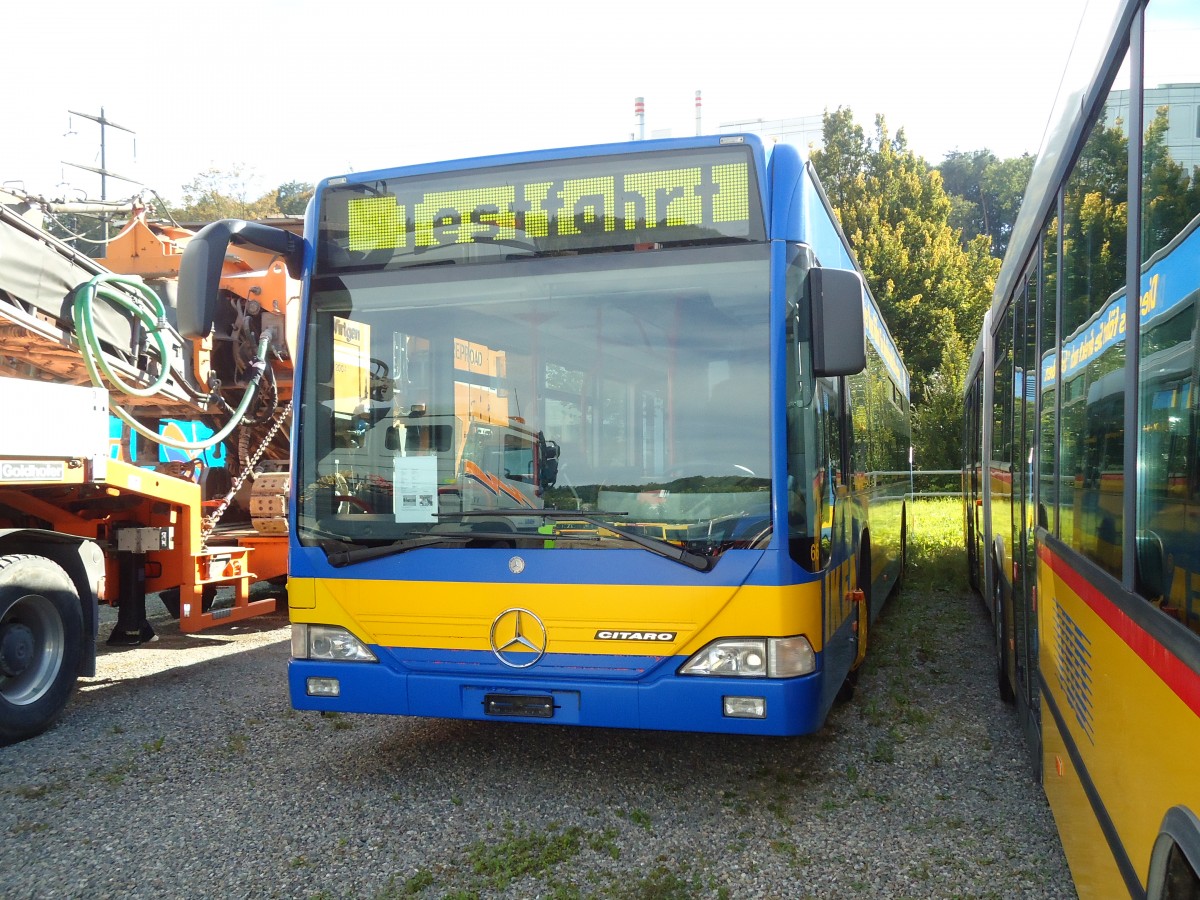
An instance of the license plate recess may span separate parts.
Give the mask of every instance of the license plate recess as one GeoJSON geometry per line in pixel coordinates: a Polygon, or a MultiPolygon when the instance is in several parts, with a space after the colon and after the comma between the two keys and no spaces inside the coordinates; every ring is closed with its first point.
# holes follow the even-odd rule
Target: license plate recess
{"type": "Polygon", "coordinates": [[[488,693],[484,695],[483,706],[485,715],[499,717],[536,718],[554,718],[555,702],[553,696],[544,694],[488,693]]]}

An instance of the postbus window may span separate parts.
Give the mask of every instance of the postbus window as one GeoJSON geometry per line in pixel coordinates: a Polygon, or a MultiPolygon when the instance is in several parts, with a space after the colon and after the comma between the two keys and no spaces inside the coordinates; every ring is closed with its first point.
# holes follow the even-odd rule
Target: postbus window
{"type": "Polygon", "coordinates": [[[1033,543],[1035,518],[1034,451],[1033,446],[1037,383],[1036,322],[1037,274],[1035,265],[1026,274],[1024,290],[1019,290],[1013,302],[1015,312],[1014,335],[1013,439],[1011,543],[1014,605],[1012,612],[1013,636],[1016,642],[1015,655],[1017,690],[1024,693],[1027,701],[1033,706],[1035,685],[1029,674],[1033,667],[1032,656],[1036,648],[1031,611],[1032,590],[1035,582],[1035,551],[1033,543]]]}
{"type": "Polygon", "coordinates": [[[1128,135],[1125,121],[1119,113],[1129,86],[1127,65],[1122,65],[1108,96],[1092,117],[1090,132],[1064,188],[1063,243],[1061,272],[1063,311],[1062,417],[1060,439],[1061,476],[1071,479],[1070,490],[1062,493],[1061,536],[1065,541],[1119,578],[1122,570],[1125,334],[1122,324],[1126,262],[1128,174],[1128,135]]]}
{"type": "Polygon", "coordinates": [[[1013,314],[1011,304],[1006,311],[996,334],[994,355],[995,365],[995,391],[993,409],[992,449],[991,456],[994,463],[1002,464],[1006,470],[1012,461],[1011,411],[1012,407],[1012,356],[1013,314]]]}
{"type": "Polygon", "coordinates": [[[1013,345],[1016,311],[1021,295],[1009,303],[1001,319],[996,336],[995,357],[992,445],[990,459],[990,470],[992,529],[994,534],[1004,536],[1004,545],[1001,551],[1005,558],[997,560],[1006,583],[1012,578],[1011,557],[1012,545],[1010,540],[1014,468],[1020,469],[1014,458],[1013,427],[1014,392],[1013,345]]]}
{"type": "Polygon", "coordinates": [[[1200,161],[1195,145],[1178,142],[1171,125],[1185,118],[1176,104],[1194,96],[1193,84],[1200,81],[1200,65],[1191,52],[1173,53],[1174,59],[1191,63],[1186,79],[1171,74],[1170,80],[1190,82],[1184,89],[1154,72],[1159,56],[1176,48],[1181,35],[1200,30],[1200,11],[1190,5],[1161,9],[1152,4],[1147,14],[1145,45],[1146,66],[1143,105],[1143,203],[1141,219],[1142,270],[1140,276],[1140,388],[1138,448],[1138,590],[1168,614],[1200,632],[1200,529],[1195,512],[1200,499],[1198,482],[1196,296],[1200,281],[1200,186],[1194,168],[1200,161]]]}
{"type": "Polygon", "coordinates": [[[1052,213],[1042,231],[1041,256],[1040,306],[1042,317],[1038,348],[1040,364],[1038,383],[1041,394],[1041,410],[1039,440],[1039,523],[1057,535],[1059,492],[1062,482],[1056,460],[1057,433],[1055,429],[1055,410],[1058,373],[1056,346],[1058,235],[1058,218],[1052,213]]]}

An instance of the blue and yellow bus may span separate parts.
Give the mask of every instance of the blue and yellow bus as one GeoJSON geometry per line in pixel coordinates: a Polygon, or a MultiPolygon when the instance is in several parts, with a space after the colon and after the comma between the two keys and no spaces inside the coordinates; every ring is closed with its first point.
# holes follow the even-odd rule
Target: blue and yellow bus
{"type": "Polygon", "coordinates": [[[1192,44],[1200,28],[1200,6],[1168,0],[1110,0],[1089,5],[1059,97],[1058,109],[1031,177],[967,379],[964,469],[966,535],[971,581],[980,589],[994,624],[1000,697],[1016,704],[1081,897],[1192,898],[1200,896],[1200,531],[1200,319],[1200,142],[1200,61],[1192,44]]]}
{"type": "Polygon", "coordinates": [[[297,709],[769,735],[810,733],[850,688],[867,647],[870,625],[903,572],[905,519],[903,465],[909,445],[907,373],[810,165],[793,146],[765,147],[756,136],[723,135],[515,154],[336,177],[318,185],[302,244],[227,222],[214,227],[188,249],[193,295],[207,296],[202,261],[222,257],[227,239],[272,243],[303,273],[305,309],[298,366],[289,591],[292,626],[291,699],[297,709]]]}

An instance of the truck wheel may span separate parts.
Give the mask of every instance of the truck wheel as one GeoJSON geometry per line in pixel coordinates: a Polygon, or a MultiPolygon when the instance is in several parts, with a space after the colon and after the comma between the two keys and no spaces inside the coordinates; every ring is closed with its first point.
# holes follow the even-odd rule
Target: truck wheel
{"type": "Polygon", "coordinates": [[[83,646],[83,616],[78,593],[67,573],[55,562],[36,555],[0,555],[0,745],[16,742],[40,733],[56,720],[64,708],[74,688],[83,646]]]}

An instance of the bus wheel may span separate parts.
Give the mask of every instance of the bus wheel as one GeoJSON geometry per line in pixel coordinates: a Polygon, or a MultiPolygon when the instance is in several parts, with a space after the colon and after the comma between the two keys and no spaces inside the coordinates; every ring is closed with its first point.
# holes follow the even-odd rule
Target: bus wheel
{"type": "Polygon", "coordinates": [[[83,647],[84,629],[79,595],[68,575],[57,563],[36,555],[10,555],[0,557],[0,745],[22,740],[44,731],[62,712],[74,688],[83,647]]]}
{"type": "MultiPolygon", "coordinates": [[[[846,675],[835,696],[835,702],[840,704],[849,702],[853,700],[856,692],[856,687],[859,682],[862,669],[862,662],[853,665],[846,675]]],[[[865,635],[860,635],[859,640],[865,642],[865,635]]]]}
{"type": "Polygon", "coordinates": [[[854,699],[858,682],[859,683],[862,666],[861,663],[852,667],[839,687],[835,697],[835,702],[840,704],[844,703],[848,703],[854,699]]]}
{"type": "Polygon", "coordinates": [[[1007,673],[1006,634],[1006,624],[1003,589],[1000,580],[995,578],[993,590],[994,602],[993,609],[994,621],[996,672],[999,697],[1005,704],[1013,704],[1015,700],[1015,694],[1007,673]]]}
{"type": "Polygon", "coordinates": [[[835,698],[836,703],[842,704],[851,702],[854,698],[859,674],[858,668],[850,670],[845,679],[838,689],[835,698]]]}

